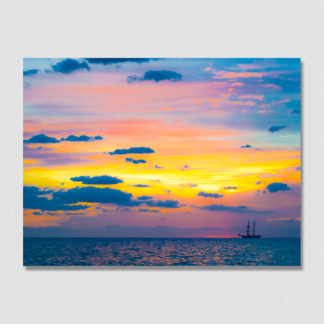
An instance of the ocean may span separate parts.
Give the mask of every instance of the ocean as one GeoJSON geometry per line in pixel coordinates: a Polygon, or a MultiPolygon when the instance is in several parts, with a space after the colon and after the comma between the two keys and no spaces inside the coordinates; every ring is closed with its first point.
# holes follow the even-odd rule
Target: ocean
{"type": "Polygon", "coordinates": [[[23,266],[30,266],[301,266],[300,238],[263,238],[259,239],[223,238],[29,238],[25,237],[24,242],[23,266]]]}

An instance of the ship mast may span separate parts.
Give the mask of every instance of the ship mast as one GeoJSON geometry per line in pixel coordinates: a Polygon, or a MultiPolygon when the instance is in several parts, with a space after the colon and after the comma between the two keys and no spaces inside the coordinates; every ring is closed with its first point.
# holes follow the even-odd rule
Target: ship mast
{"type": "Polygon", "coordinates": [[[253,228],[253,236],[255,236],[255,221],[254,219],[253,228]]]}
{"type": "Polygon", "coordinates": [[[248,220],[247,229],[247,236],[249,236],[249,222],[248,220]]]}

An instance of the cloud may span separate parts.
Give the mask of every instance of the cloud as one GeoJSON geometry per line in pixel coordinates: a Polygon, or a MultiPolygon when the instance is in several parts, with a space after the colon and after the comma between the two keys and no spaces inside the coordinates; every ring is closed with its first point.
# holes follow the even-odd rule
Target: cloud
{"type": "Polygon", "coordinates": [[[241,148],[251,148],[252,146],[248,144],[241,146],[239,147],[241,148]]]}
{"type": "Polygon", "coordinates": [[[88,184],[107,185],[123,183],[124,182],[123,180],[116,177],[108,176],[109,175],[105,175],[101,176],[95,176],[91,177],[87,176],[71,177],[70,180],[78,182],[79,181],[83,183],[84,184],[88,184]]]}
{"type": "Polygon", "coordinates": [[[70,189],[66,191],[57,191],[53,193],[53,199],[54,199],[64,204],[74,204],[79,202],[98,203],[110,203],[122,206],[136,206],[141,203],[133,200],[132,199],[132,194],[115,189],[109,188],[98,188],[90,186],[89,187],[75,188],[70,189]]]}
{"type": "Polygon", "coordinates": [[[264,95],[253,95],[250,94],[246,95],[242,95],[238,97],[241,99],[251,99],[258,100],[260,101],[264,99],[264,95]]]}
{"type": "Polygon", "coordinates": [[[132,186],[134,187],[138,187],[142,188],[146,187],[150,187],[150,185],[142,184],[136,184],[132,186]]]}
{"type": "Polygon", "coordinates": [[[50,194],[54,191],[50,189],[41,189],[35,186],[24,186],[23,190],[24,196],[26,195],[30,196],[28,195],[38,196],[50,194]]]}
{"type": "Polygon", "coordinates": [[[181,207],[181,206],[178,201],[174,200],[169,200],[161,201],[163,200],[158,200],[156,201],[149,201],[145,202],[146,205],[150,207],[154,207],[171,208],[177,208],[181,207]]]}
{"type": "Polygon", "coordinates": [[[163,70],[152,70],[145,72],[143,76],[141,77],[137,77],[139,76],[132,75],[127,78],[127,82],[130,83],[136,81],[153,81],[158,82],[167,80],[168,81],[176,82],[182,80],[182,74],[173,71],[163,70]]]}
{"type": "Polygon", "coordinates": [[[287,127],[288,126],[283,125],[281,126],[272,126],[268,128],[268,131],[271,133],[277,132],[287,127]]]}
{"type": "Polygon", "coordinates": [[[257,181],[256,184],[258,185],[262,183],[261,181],[257,181]]]}
{"type": "Polygon", "coordinates": [[[194,206],[197,208],[202,210],[213,211],[224,211],[236,213],[271,213],[271,211],[267,211],[255,210],[250,208],[246,206],[228,206],[220,204],[210,204],[212,205],[200,206],[194,206]]]}
{"type": "Polygon", "coordinates": [[[128,149],[116,149],[112,152],[109,152],[110,155],[117,155],[134,154],[147,154],[154,153],[156,152],[152,149],[148,147],[132,147],[128,149]]]}
{"type": "Polygon", "coordinates": [[[283,89],[279,86],[275,84],[266,84],[262,85],[262,87],[267,88],[271,88],[276,90],[280,90],[283,89]]]}
{"type": "Polygon", "coordinates": [[[201,196],[207,198],[222,198],[224,195],[216,193],[209,193],[201,191],[202,192],[199,192],[197,196],[201,196]]]}
{"type": "Polygon", "coordinates": [[[137,200],[151,200],[154,198],[152,196],[148,196],[145,195],[137,197],[137,200]]]}
{"type": "Polygon", "coordinates": [[[154,168],[159,169],[163,169],[163,167],[156,165],[155,164],[154,168]]]}
{"type": "Polygon", "coordinates": [[[213,71],[214,76],[213,77],[213,78],[226,79],[245,78],[261,78],[266,74],[263,72],[237,72],[219,71],[213,71]]]}
{"type": "Polygon", "coordinates": [[[69,135],[68,137],[60,139],[63,141],[78,142],[86,142],[91,141],[102,140],[103,138],[102,136],[98,136],[90,137],[86,135],[74,136],[76,135],[69,135]]]}
{"type": "Polygon", "coordinates": [[[61,61],[51,67],[56,72],[62,73],[65,74],[69,74],[81,69],[85,69],[89,71],[90,69],[89,65],[85,61],[81,62],[78,61],[73,59],[66,59],[62,61],[61,61]]]}
{"type": "Polygon", "coordinates": [[[26,209],[38,209],[43,211],[47,210],[47,211],[70,210],[77,210],[86,209],[89,207],[85,205],[70,205],[58,200],[54,199],[49,199],[45,197],[39,197],[53,192],[50,190],[41,190],[40,188],[36,187],[24,186],[23,191],[23,207],[26,209]]]}
{"type": "Polygon", "coordinates": [[[266,188],[270,193],[274,193],[280,191],[286,191],[291,189],[287,184],[283,183],[273,183],[269,184],[266,188]]]}
{"type": "MultiPolygon", "coordinates": [[[[60,140],[55,138],[56,137],[50,137],[44,134],[38,134],[26,140],[23,141],[26,143],[40,143],[44,144],[49,143],[59,143],[60,141],[60,140]]],[[[80,142],[85,142],[89,141],[102,140],[103,138],[102,136],[98,136],[90,137],[86,135],[77,136],[73,135],[69,135],[69,136],[65,138],[61,138],[61,140],[61,141],[80,142]]]]}
{"type": "Polygon", "coordinates": [[[135,164],[147,163],[146,162],[146,160],[142,159],[141,159],[125,158],[125,161],[128,162],[135,164]]]}
{"type": "Polygon", "coordinates": [[[223,189],[228,190],[234,190],[239,188],[235,186],[226,186],[228,187],[223,187],[223,189]]]}
{"type": "Polygon", "coordinates": [[[138,209],[138,211],[143,212],[155,213],[159,213],[162,211],[158,210],[144,208],[140,208],[142,209],[138,209]]]}
{"type": "Polygon", "coordinates": [[[44,134],[40,134],[33,136],[26,140],[23,141],[26,143],[40,143],[44,144],[49,143],[58,143],[61,141],[53,137],[50,137],[44,134]]]}
{"type": "Polygon", "coordinates": [[[253,101],[245,101],[237,100],[235,101],[231,101],[228,103],[235,105],[251,106],[255,106],[257,104],[253,101]]]}
{"type": "Polygon", "coordinates": [[[32,76],[38,73],[40,70],[36,69],[31,69],[29,70],[23,71],[23,76],[32,76]]]}
{"type": "Polygon", "coordinates": [[[148,62],[152,59],[148,58],[85,58],[89,63],[96,64],[108,65],[112,64],[129,63],[143,63],[148,62]]]}

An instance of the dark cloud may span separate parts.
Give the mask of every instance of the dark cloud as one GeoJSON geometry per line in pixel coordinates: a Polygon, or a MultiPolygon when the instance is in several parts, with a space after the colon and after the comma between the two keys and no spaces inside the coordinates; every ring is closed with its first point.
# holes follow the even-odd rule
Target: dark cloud
{"type": "Polygon", "coordinates": [[[142,188],[146,187],[150,187],[150,185],[140,184],[136,184],[132,186],[134,187],[138,187],[142,188]]]}
{"type": "Polygon", "coordinates": [[[113,152],[109,152],[110,155],[118,155],[135,154],[149,154],[154,153],[156,152],[152,149],[148,147],[130,147],[132,148],[124,149],[115,149],[113,152]]]}
{"type": "Polygon", "coordinates": [[[251,148],[252,146],[248,144],[246,145],[240,146],[240,148],[251,148]]]}
{"type": "Polygon", "coordinates": [[[137,197],[137,200],[151,200],[154,198],[152,196],[148,196],[145,195],[137,197]]]}
{"type": "Polygon", "coordinates": [[[58,143],[61,141],[53,137],[50,137],[44,134],[40,134],[33,136],[26,140],[23,141],[26,143],[40,143],[44,144],[49,143],[58,143]]]}
{"type": "Polygon", "coordinates": [[[159,169],[163,169],[163,167],[156,165],[155,164],[154,168],[159,169]]]}
{"type": "Polygon", "coordinates": [[[32,76],[38,73],[40,70],[36,69],[31,69],[29,70],[23,71],[23,76],[32,76]]]}
{"type": "Polygon", "coordinates": [[[73,59],[66,59],[62,61],[61,61],[51,67],[56,72],[67,74],[69,74],[81,69],[85,69],[89,71],[90,69],[89,65],[85,61],[81,62],[78,61],[73,59]]]}
{"type": "Polygon", "coordinates": [[[136,81],[153,81],[158,82],[167,80],[168,81],[176,82],[182,80],[182,74],[173,71],[169,71],[165,70],[155,71],[151,70],[144,73],[145,74],[141,77],[137,77],[139,76],[132,75],[127,78],[128,83],[130,83],[136,81]]]}
{"type": "Polygon", "coordinates": [[[73,181],[79,181],[85,184],[109,185],[123,183],[123,180],[116,177],[108,176],[109,175],[104,175],[102,176],[95,176],[91,177],[87,176],[71,177],[70,179],[73,181]]]}
{"type": "Polygon", "coordinates": [[[257,181],[256,184],[258,185],[262,183],[261,181],[257,181]]]}
{"type": "Polygon", "coordinates": [[[100,203],[110,203],[122,206],[135,206],[141,203],[133,200],[132,199],[132,194],[115,189],[109,188],[98,188],[90,186],[89,187],[75,188],[70,189],[66,191],[58,191],[53,193],[53,198],[65,204],[74,204],[79,202],[100,203]]]}
{"type": "Polygon", "coordinates": [[[178,201],[174,200],[169,200],[161,201],[163,200],[158,200],[156,201],[149,201],[145,202],[146,205],[150,207],[154,207],[171,208],[177,208],[181,207],[181,206],[178,201]]]}
{"type": "Polygon", "coordinates": [[[281,130],[286,128],[288,126],[282,125],[280,126],[272,126],[268,128],[268,131],[271,133],[277,132],[281,130]]]}
{"type": "Polygon", "coordinates": [[[32,187],[24,186],[23,191],[23,207],[26,209],[38,209],[43,211],[47,210],[47,211],[70,210],[79,210],[89,208],[85,205],[70,205],[56,199],[49,199],[45,197],[40,196],[52,193],[52,190],[42,190],[37,187],[32,187]]]}
{"type": "Polygon", "coordinates": [[[143,212],[155,213],[159,213],[162,211],[158,210],[144,208],[140,208],[142,209],[138,209],[138,211],[143,212]]]}
{"type": "Polygon", "coordinates": [[[209,193],[201,191],[201,192],[198,193],[198,196],[201,196],[207,198],[222,198],[224,195],[216,193],[209,193]]]}
{"type": "Polygon", "coordinates": [[[234,190],[239,188],[235,186],[234,186],[228,186],[223,188],[226,190],[234,190]]]}
{"type": "Polygon", "coordinates": [[[38,196],[51,194],[54,191],[50,189],[41,189],[35,186],[24,186],[23,191],[25,197],[25,195],[30,196],[38,196]]]}
{"type": "MultiPolygon", "coordinates": [[[[58,143],[60,142],[60,140],[53,137],[50,137],[44,134],[38,134],[24,141],[26,143],[40,143],[44,144],[49,143],[58,143]]],[[[61,139],[61,141],[82,142],[93,141],[98,140],[102,140],[103,138],[102,136],[98,136],[90,137],[86,135],[77,136],[73,135],[69,135],[68,137],[64,138],[61,139]]]]}
{"type": "Polygon", "coordinates": [[[273,183],[269,184],[266,188],[270,193],[274,193],[280,191],[286,191],[291,189],[287,184],[283,183],[273,183]]]}
{"type": "Polygon", "coordinates": [[[125,161],[128,162],[135,164],[139,164],[146,163],[146,160],[142,159],[141,159],[125,158],[125,161]]]}
{"type": "Polygon", "coordinates": [[[194,206],[197,208],[202,210],[213,211],[224,211],[236,213],[271,213],[271,211],[267,211],[255,210],[248,208],[250,207],[244,206],[229,206],[218,204],[210,204],[212,205],[200,206],[194,206]]]}
{"type": "Polygon", "coordinates": [[[84,135],[76,136],[72,134],[65,138],[60,139],[63,141],[78,142],[85,142],[98,140],[102,140],[103,138],[102,136],[98,136],[90,137],[86,135],[84,135]]]}
{"type": "Polygon", "coordinates": [[[148,62],[152,59],[148,58],[85,58],[89,63],[96,64],[108,65],[112,64],[131,63],[143,63],[148,62]]]}

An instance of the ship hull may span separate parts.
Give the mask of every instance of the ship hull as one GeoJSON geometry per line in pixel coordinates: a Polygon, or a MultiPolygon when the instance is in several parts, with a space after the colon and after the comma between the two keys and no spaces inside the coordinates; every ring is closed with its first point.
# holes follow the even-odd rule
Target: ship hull
{"type": "Polygon", "coordinates": [[[260,235],[253,235],[255,236],[248,235],[250,236],[244,235],[239,235],[241,238],[246,239],[258,239],[262,236],[260,235]]]}

